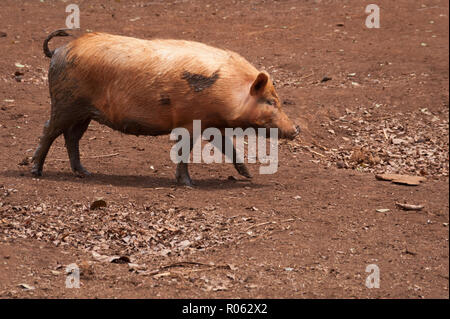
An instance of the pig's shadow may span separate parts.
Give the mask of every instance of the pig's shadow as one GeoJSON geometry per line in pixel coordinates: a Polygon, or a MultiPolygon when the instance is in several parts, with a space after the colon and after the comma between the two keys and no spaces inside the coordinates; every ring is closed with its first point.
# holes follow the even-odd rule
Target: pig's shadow
{"type": "MultiPolygon", "coordinates": [[[[42,180],[59,181],[68,181],[82,184],[95,185],[110,185],[120,187],[126,187],[147,188],[149,189],[161,187],[170,188],[184,186],[176,184],[174,176],[160,177],[162,176],[124,175],[94,173],[90,176],[81,179],[70,172],[59,172],[46,170],[42,177],[38,178],[42,180]]],[[[194,174],[190,176],[195,184],[195,189],[208,190],[227,189],[242,188],[246,186],[253,188],[261,188],[267,185],[255,183],[251,180],[240,178],[237,180],[230,180],[222,178],[200,178],[196,179],[194,174]]],[[[4,177],[20,178],[25,180],[34,178],[31,173],[20,170],[8,170],[1,173],[4,177]]]]}

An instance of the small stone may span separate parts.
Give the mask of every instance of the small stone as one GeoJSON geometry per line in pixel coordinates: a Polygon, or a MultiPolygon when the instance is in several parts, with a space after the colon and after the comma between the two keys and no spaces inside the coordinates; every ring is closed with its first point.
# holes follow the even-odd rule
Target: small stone
{"type": "Polygon", "coordinates": [[[399,138],[396,138],[392,139],[392,144],[396,145],[405,144],[407,143],[407,141],[399,138]]]}
{"type": "Polygon", "coordinates": [[[130,271],[134,271],[138,272],[143,271],[147,269],[147,266],[143,264],[142,265],[134,263],[128,263],[128,266],[130,271]]]}
{"type": "Polygon", "coordinates": [[[336,163],[337,167],[340,169],[346,168],[347,166],[344,161],[339,161],[337,162],[336,163]]]}
{"type": "Polygon", "coordinates": [[[183,240],[185,241],[180,242],[178,245],[180,249],[184,249],[190,246],[191,244],[192,243],[188,240],[183,240]]]}

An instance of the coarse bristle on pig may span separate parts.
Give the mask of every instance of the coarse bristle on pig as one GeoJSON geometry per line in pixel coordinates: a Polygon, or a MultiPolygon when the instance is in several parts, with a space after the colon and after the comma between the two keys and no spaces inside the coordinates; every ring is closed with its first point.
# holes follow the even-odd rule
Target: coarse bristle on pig
{"type": "MultiPolygon", "coordinates": [[[[51,99],[51,115],[44,127],[43,135],[33,158],[34,163],[32,174],[41,175],[45,158],[54,139],[60,135],[64,134],[72,170],[81,177],[90,174],[80,163],[78,143],[92,119],[127,134],[154,136],[168,134],[175,128],[183,127],[192,132],[193,120],[201,120],[203,128],[214,127],[222,130],[226,128],[279,128],[281,137],[294,138],[300,131],[281,109],[281,103],[268,73],[259,71],[237,53],[192,41],[155,39],[145,40],[103,33],[87,33],[52,51],[47,47],[51,37],[68,35],[66,30],[57,30],[48,36],[44,43],[44,53],[51,58],[49,73],[49,87],[51,99]]],[[[187,163],[179,163],[176,175],[179,182],[190,185],[191,181],[187,171],[187,163]]],[[[251,176],[243,163],[234,163],[240,175],[251,176]]]]}

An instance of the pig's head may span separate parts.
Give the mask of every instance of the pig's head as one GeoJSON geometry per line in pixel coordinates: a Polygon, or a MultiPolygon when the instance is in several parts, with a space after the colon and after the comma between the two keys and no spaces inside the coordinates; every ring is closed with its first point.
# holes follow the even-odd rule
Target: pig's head
{"type": "Polygon", "coordinates": [[[278,128],[280,137],[283,138],[294,139],[300,132],[300,127],[292,122],[284,112],[281,107],[281,103],[268,73],[262,70],[257,76],[250,88],[248,103],[246,106],[245,119],[252,127],[273,128],[278,128]]]}

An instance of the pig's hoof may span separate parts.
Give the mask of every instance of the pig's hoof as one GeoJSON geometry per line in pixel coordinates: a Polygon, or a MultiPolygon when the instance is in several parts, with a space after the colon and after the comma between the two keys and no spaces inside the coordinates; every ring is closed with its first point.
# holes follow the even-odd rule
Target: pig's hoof
{"type": "Polygon", "coordinates": [[[186,183],[182,186],[184,186],[188,188],[192,188],[196,186],[196,185],[197,184],[192,181],[186,183]]]}
{"type": "Polygon", "coordinates": [[[239,163],[234,165],[238,173],[243,176],[250,179],[252,176],[249,172],[247,168],[244,164],[239,163]]]}
{"type": "Polygon", "coordinates": [[[190,187],[194,187],[195,185],[195,184],[191,179],[190,177],[177,177],[177,183],[180,185],[188,186],[190,187]]]}
{"type": "Polygon", "coordinates": [[[74,173],[77,177],[82,178],[84,178],[90,176],[91,174],[90,172],[83,168],[81,169],[75,170],[74,173]]]}
{"type": "Polygon", "coordinates": [[[42,176],[42,170],[40,170],[37,168],[32,168],[31,173],[34,177],[38,177],[42,176]]]}

